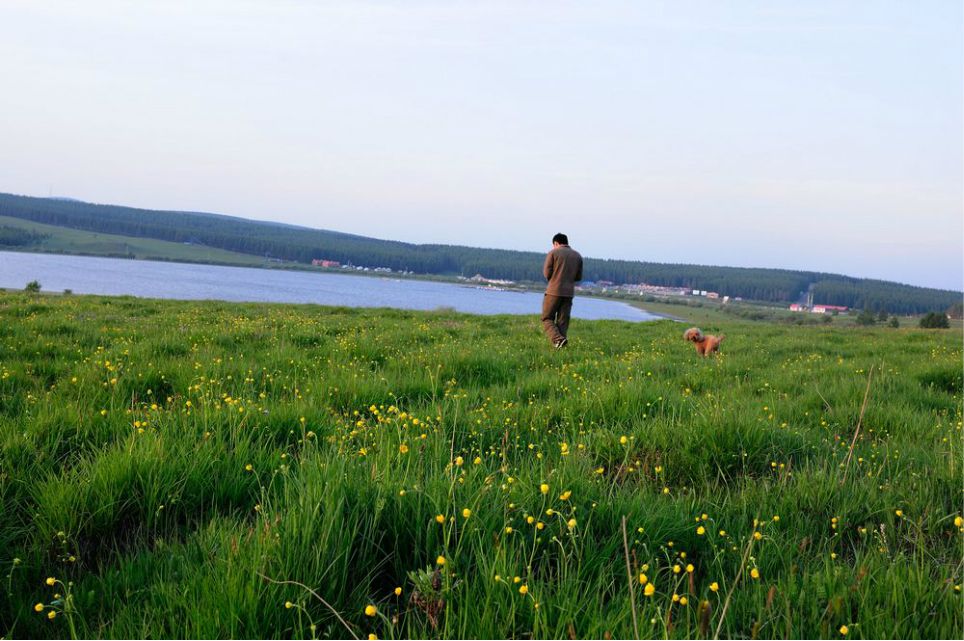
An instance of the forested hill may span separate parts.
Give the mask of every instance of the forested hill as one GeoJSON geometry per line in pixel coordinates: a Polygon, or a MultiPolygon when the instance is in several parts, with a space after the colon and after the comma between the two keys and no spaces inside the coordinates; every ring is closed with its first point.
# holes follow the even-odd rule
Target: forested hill
{"type": "MultiPolygon", "coordinates": [[[[190,242],[232,251],[305,263],[317,258],[373,267],[385,267],[425,274],[483,276],[521,281],[541,281],[542,253],[441,245],[410,244],[329,231],[206,213],[148,210],[70,200],[0,194],[0,215],[86,231],[180,242],[190,242]]],[[[814,302],[898,313],[917,313],[946,309],[961,300],[962,293],[823,273],[769,269],[670,264],[586,258],[584,270],[585,280],[649,284],[715,291],[735,297],[782,303],[793,302],[813,284],[814,302]]]]}

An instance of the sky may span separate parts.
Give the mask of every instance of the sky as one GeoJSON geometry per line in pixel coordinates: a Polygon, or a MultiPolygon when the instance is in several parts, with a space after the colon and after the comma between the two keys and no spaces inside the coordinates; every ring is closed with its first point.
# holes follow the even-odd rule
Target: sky
{"type": "Polygon", "coordinates": [[[815,270],[958,290],[964,288],[964,11],[959,1],[660,2],[390,1],[206,0],[122,1],[1,0],[0,16],[0,191],[151,208],[214,212],[405,241],[545,251],[560,230],[585,256],[665,262],[815,270]]]}

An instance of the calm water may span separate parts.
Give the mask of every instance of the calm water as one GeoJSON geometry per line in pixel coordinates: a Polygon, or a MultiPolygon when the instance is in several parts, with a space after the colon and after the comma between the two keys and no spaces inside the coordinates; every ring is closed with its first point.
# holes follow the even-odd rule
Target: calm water
{"type": "MultiPolygon", "coordinates": [[[[481,314],[539,314],[541,309],[542,294],[484,290],[456,284],[327,273],[318,273],[61,255],[0,252],[0,288],[21,289],[30,281],[38,280],[45,291],[58,292],[69,289],[78,294],[125,295],[155,298],[294,303],[306,303],[355,307],[385,307],[425,310],[449,307],[462,312],[481,314]]],[[[577,297],[573,307],[573,317],[585,319],[610,319],[634,321],[656,320],[657,316],[620,302],[577,297]]]]}

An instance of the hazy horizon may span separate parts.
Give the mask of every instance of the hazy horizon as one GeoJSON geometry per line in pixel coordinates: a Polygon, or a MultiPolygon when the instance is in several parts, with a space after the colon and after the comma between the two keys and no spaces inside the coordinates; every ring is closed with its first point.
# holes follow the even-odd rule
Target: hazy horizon
{"type": "Polygon", "coordinates": [[[82,3],[9,0],[0,5],[0,72],[7,86],[0,107],[0,191],[153,209],[209,212],[409,242],[545,251],[554,232],[563,231],[586,256],[658,262],[819,271],[960,291],[964,286],[964,62],[964,13],[959,2],[846,6],[836,2],[710,3],[534,3],[224,1],[140,3],[100,0],[82,3]]]}

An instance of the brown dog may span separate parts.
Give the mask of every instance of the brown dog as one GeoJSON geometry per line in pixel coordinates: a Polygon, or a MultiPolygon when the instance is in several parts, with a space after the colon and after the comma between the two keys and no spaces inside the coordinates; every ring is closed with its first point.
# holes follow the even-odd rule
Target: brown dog
{"type": "Polygon", "coordinates": [[[697,353],[704,357],[718,351],[720,346],[726,335],[704,335],[700,329],[694,327],[687,330],[684,334],[683,339],[694,343],[697,353]]]}

